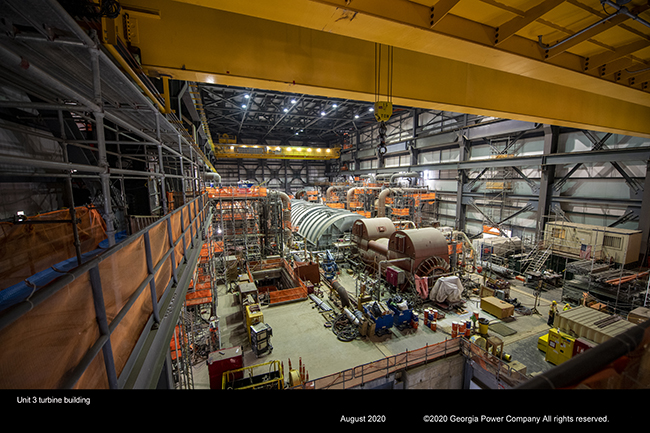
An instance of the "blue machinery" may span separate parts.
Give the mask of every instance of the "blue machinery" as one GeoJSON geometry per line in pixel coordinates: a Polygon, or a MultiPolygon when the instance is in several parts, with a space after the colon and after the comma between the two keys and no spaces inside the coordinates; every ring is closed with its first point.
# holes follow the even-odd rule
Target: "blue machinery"
{"type": "Polygon", "coordinates": [[[386,302],[381,302],[375,301],[362,305],[366,314],[374,323],[374,333],[378,336],[382,336],[390,332],[390,328],[395,327],[401,330],[409,328],[417,328],[419,320],[417,314],[413,310],[408,308],[405,301],[395,299],[391,299],[386,302]]]}
{"type": "Polygon", "coordinates": [[[325,273],[325,278],[331,281],[334,279],[338,271],[338,267],[333,256],[329,249],[326,252],[326,259],[321,263],[321,267],[322,267],[325,273]]]}

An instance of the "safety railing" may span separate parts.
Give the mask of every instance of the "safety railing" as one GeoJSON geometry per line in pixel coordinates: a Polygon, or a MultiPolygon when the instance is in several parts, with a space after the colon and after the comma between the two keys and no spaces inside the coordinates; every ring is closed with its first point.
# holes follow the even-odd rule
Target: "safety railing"
{"type": "Polygon", "coordinates": [[[404,352],[333,374],[309,381],[291,389],[349,389],[358,387],[377,379],[385,378],[390,374],[403,370],[417,367],[444,357],[460,353],[462,338],[459,337],[423,347],[419,349],[404,352]]]}
{"type": "Polygon", "coordinates": [[[207,195],[203,194],[190,202],[35,291],[32,296],[0,313],[0,389],[45,389],[148,388],[156,385],[182,303],[199,256],[210,211],[207,195]]]}

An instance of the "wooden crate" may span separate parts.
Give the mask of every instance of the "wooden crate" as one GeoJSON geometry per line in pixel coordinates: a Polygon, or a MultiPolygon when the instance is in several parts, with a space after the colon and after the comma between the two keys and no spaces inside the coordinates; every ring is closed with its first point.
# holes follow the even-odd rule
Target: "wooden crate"
{"type": "Polygon", "coordinates": [[[485,297],[481,299],[481,309],[494,316],[499,319],[500,319],[512,316],[514,313],[514,306],[493,296],[491,297],[485,297]]]}

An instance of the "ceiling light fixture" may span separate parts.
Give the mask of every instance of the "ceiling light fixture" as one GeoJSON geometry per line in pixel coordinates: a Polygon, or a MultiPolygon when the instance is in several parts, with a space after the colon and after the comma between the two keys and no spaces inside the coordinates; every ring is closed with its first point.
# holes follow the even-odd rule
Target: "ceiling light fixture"
{"type": "Polygon", "coordinates": [[[321,116],[325,116],[327,114],[325,113],[327,112],[323,111],[319,114],[321,114],[321,116]]]}
{"type": "Polygon", "coordinates": [[[297,103],[296,99],[292,99],[291,102],[292,104],[296,104],[297,103]]]}

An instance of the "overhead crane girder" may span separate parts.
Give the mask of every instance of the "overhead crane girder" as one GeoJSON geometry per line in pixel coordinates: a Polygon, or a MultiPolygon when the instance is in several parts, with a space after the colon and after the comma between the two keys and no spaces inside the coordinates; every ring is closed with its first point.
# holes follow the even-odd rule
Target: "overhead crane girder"
{"type": "Polygon", "coordinates": [[[167,75],[176,79],[274,90],[373,101],[374,43],[394,46],[393,102],[400,105],[492,116],[638,136],[650,136],[650,94],[646,91],[583,72],[583,59],[566,51],[544,60],[544,51],[537,43],[514,34],[496,46],[492,36],[494,28],[453,15],[453,8],[431,27],[430,8],[411,1],[380,2],[364,1],[251,0],[246,2],[227,0],[164,0],[160,1],[132,0],[132,5],[157,8],[157,19],[137,18],[138,46],[142,51],[143,69],[150,75],[167,75]]]}

